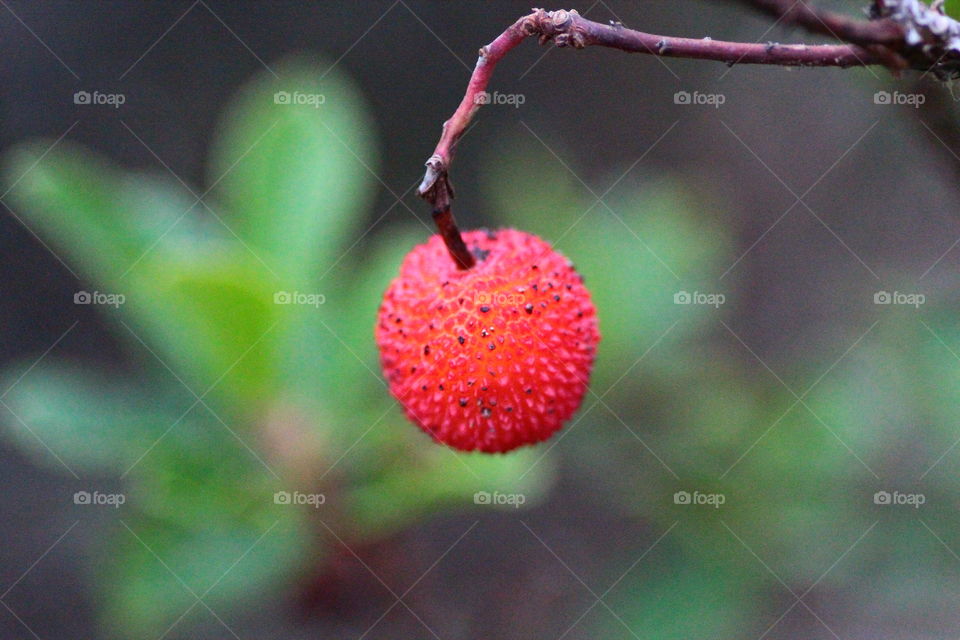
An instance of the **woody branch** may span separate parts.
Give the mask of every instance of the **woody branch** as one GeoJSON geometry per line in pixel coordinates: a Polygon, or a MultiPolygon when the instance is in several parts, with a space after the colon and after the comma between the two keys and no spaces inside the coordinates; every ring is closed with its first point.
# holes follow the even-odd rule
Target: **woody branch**
{"type": "Polygon", "coordinates": [[[575,10],[546,11],[539,9],[519,19],[479,52],[479,57],[462,100],[451,118],[444,123],[441,137],[426,165],[426,171],[417,193],[430,203],[437,227],[458,267],[466,270],[474,265],[475,259],[463,242],[452,213],[453,188],[449,176],[455,145],[467,128],[477,110],[486,100],[486,90],[495,67],[504,56],[529,36],[537,36],[541,45],[552,41],[556,46],[580,49],[590,46],[600,46],[655,56],[719,61],[729,65],[744,64],[815,67],[847,67],[883,65],[896,74],[907,69],[932,71],[940,78],[960,76],[960,24],[941,13],[938,6],[928,7],[919,0],[876,0],[871,8],[872,20],[859,20],[810,6],[803,0],[742,0],[781,22],[798,25],[813,33],[841,40],[840,44],[800,44],[754,43],[662,36],[629,29],[618,23],[604,24],[585,19],[575,10]]]}

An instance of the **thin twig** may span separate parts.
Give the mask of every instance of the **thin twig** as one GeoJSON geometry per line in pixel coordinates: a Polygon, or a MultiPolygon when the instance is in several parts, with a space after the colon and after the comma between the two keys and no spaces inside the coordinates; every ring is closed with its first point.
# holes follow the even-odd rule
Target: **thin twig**
{"type": "Polygon", "coordinates": [[[557,46],[579,48],[598,46],[658,56],[719,61],[729,64],[761,64],[785,66],[840,67],[884,65],[895,73],[908,68],[934,70],[940,77],[960,72],[960,24],[915,0],[874,0],[874,20],[864,21],[808,6],[804,0],[740,0],[787,23],[797,24],[814,33],[833,37],[844,43],[819,45],[737,42],[660,36],[629,29],[618,23],[604,24],[585,19],[574,10],[547,11],[538,9],[516,21],[488,45],[482,48],[463,99],[451,118],[444,123],[442,135],[426,165],[425,174],[417,193],[432,205],[434,219],[459,269],[468,269],[476,262],[460,238],[451,209],[453,190],[449,176],[455,146],[479,107],[487,101],[486,89],[497,63],[528,36],[538,36],[541,45],[551,41],[557,46]]]}
{"type": "Polygon", "coordinates": [[[827,36],[866,47],[872,45],[882,45],[898,47],[904,42],[904,32],[896,23],[889,19],[882,19],[869,21],[856,19],[807,4],[804,0],[741,0],[742,2],[787,24],[795,24],[813,33],[827,36]]]}
{"type": "Polygon", "coordinates": [[[849,43],[861,45],[888,67],[896,73],[900,70],[909,68],[910,64],[901,54],[906,46],[904,30],[895,22],[888,18],[881,18],[869,21],[859,20],[811,5],[804,0],[739,0],[745,4],[770,16],[785,24],[795,24],[814,34],[822,35],[849,43]]]}
{"type": "Polygon", "coordinates": [[[486,102],[486,88],[498,62],[528,36],[538,35],[541,45],[551,40],[558,46],[571,46],[578,49],[593,45],[660,56],[712,60],[735,64],[768,64],[786,66],[828,66],[843,67],[882,64],[883,60],[866,49],[855,44],[827,45],[791,45],[731,42],[716,40],[666,37],[628,29],[619,24],[607,25],[587,20],[574,11],[552,11],[536,10],[509,27],[490,44],[482,48],[463,99],[453,115],[443,126],[443,132],[432,156],[427,160],[425,174],[417,193],[431,204],[434,218],[451,254],[460,269],[468,269],[476,262],[465,246],[456,227],[451,209],[453,189],[448,176],[455,146],[481,104],[486,102]]]}

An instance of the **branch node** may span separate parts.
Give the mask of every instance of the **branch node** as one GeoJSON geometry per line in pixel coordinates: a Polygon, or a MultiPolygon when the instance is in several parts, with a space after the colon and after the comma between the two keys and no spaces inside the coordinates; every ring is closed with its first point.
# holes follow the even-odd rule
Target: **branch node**
{"type": "Polygon", "coordinates": [[[901,54],[909,59],[915,68],[932,69],[938,78],[947,79],[960,77],[960,22],[942,13],[942,4],[927,5],[919,0],[875,0],[874,10],[876,14],[893,22],[900,28],[902,35],[901,54]]]}
{"type": "Polygon", "coordinates": [[[442,157],[438,154],[434,154],[429,158],[425,164],[427,168],[424,176],[417,190],[419,196],[431,201],[436,207],[439,197],[446,195],[452,198],[453,194],[453,190],[447,175],[446,165],[442,157]]]}

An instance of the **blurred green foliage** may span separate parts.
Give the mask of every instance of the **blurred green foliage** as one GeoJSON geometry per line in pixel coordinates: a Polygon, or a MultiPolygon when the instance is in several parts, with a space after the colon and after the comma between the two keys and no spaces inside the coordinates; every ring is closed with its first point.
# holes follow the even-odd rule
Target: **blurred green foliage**
{"type": "MultiPolygon", "coordinates": [[[[925,527],[960,545],[960,521],[955,508],[915,512],[872,504],[876,490],[923,491],[929,503],[956,506],[959,485],[948,456],[927,470],[955,442],[960,402],[960,340],[955,307],[931,305],[920,315],[909,310],[854,313],[836,328],[850,354],[815,354],[793,365],[802,377],[827,372],[812,388],[787,389],[725,328],[740,298],[734,278],[719,279],[736,258],[730,230],[714,222],[719,206],[676,178],[610,174],[611,191],[599,203],[543,146],[498,142],[483,187],[491,205],[490,225],[514,226],[541,235],[574,260],[596,300],[603,334],[591,391],[574,421],[551,443],[501,456],[459,454],[435,445],[405,421],[380,379],[372,328],[379,297],[407,251],[429,232],[418,224],[393,224],[368,234],[363,224],[376,192],[377,144],[368,108],[351,80],[315,61],[293,59],[276,66],[282,81],[258,76],[237,95],[217,131],[204,200],[172,178],[127,173],[81,147],[40,141],[15,148],[5,158],[18,210],[96,289],[126,294],[124,307],[103,312],[136,361],[136,371],[110,375],[47,358],[14,386],[5,400],[24,422],[10,421],[3,433],[53,469],[62,469],[36,436],[85,479],[121,475],[128,501],[104,543],[97,569],[105,622],[118,635],[161,635],[200,596],[216,610],[238,609],[321,564],[333,544],[324,527],[353,542],[384,536],[439,510],[469,508],[478,489],[525,493],[529,507],[547,494],[561,455],[565,470],[604,507],[650,535],[644,544],[613,549],[607,566],[613,588],[604,599],[641,638],[757,637],[782,614],[789,591],[815,585],[905,606],[939,589],[944,549],[925,527]],[[274,503],[275,491],[323,492],[328,500],[318,512],[274,503]],[[674,492],[694,490],[726,496],[720,509],[674,504],[674,492]],[[723,292],[727,301],[719,307],[674,304],[678,291],[723,292]],[[318,306],[274,304],[276,292],[319,293],[326,299],[318,306]],[[324,95],[322,106],[277,104],[277,91],[324,95]],[[923,574],[914,592],[903,592],[898,583],[923,574]]],[[[623,637],[619,620],[590,617],[595,637],[623,637]]],[[[10,371],[11,384],[28,364],[10,371]]]]}
{"type": "MultiPolygon", "coordinates": [[[[108,376],[48,357],[13,387],[5,400],[23,421],[9,421],[5,433],[46,465],[64,470],[40,441],[85,479],[121,473],[127,500],[96,564],[106,623],[116,635],[158,637],[200,596],[215,610],[235,610],[319,566],[330,542],[317,535],[315,517],[352,543],[383,536],[442,506],[469,507],[474,492],[511,486],[541,453],[532,449],[501,457],[460,454],[434,445],[404,419],[380,379],[372,328],[380,297],[404,254],[427,233],[420,226],[399,226],[365,239],[362,252],[352,250],[375,194],[376,130],[356,85],[318,60],[290,59],[276,67],[282,81],[260,75],[239,92],[219,126],[210,161],[209,195],[168,178],[128,173],[86,149],[63,142],[44,155],[51,141],[36,141],[11,150],[6,156],[6,174],[21,179],[12,193],[18,210],[96,290],[124,294],[125,305],[105,315],[137,360],[134,372],[108,376]],[[323,493],[327,501],[318,516],[273,500],[275,491],[323,493]],[[277,292],[323,295],[319,305],[275,304],[277,292]],[[282,92],[324,96],[320,106],[274,100],[282,92]]],[[[532,501],[542,494],[552,475],[549,462],[526,476],[521,486],[532,501]]],[[[9,387],[28,364],[10,371],[9,387]]]]}
{"type": "Polygon", "coordinates": [[[720,278],[737,258],[730,231],[713,223],[727,215],[686,182],[614,170],[605,178],[612,190],[601,205],[576,176],[584,170],[563,165],[541,144],[518,146],[506,140],[498,142],[487,187],[504,223],[536,231],[574,259],[597,301],[603,336],[591,391],[573,424],[564,433],[564,465],[608,510],[625,515],[650,532],[647,543],[608,557],[610,582],[621,579],[605,600],[624,620],[601,614],[594,616],[597,637],[623,637],[625,624],[641,638],[758,637],[776,623],[793,598],[784,583],[799,595],[812,585],[825,594],[842,592],[851,609],[887,606],[889,610],[942,600],[946,562],[954,562],[950,548],[960,544],[959,480],[953,471],[960,418],[960,335],[955,292],[924,285],[928,302],[921,310],[872,305],[872,292],[862,292],[833,326],[840,352],[810,353],[774,375],[729,329],[739,297],[735,277],[720,278]],[[924,494],[927,510],[874,504],[876,491],[924,494]],[[723,292],[727,300],[719,307],[673,304],[677,291],[723,292]],[[718,508],[674,504],[675,491],[723,494],[726,502],[718,508]],[[919,586],[908,595],[897,585],[903,580],[919,586]],[[789,390],[782,380],[811,386],[789,390]],[[879,586],[864,591],[865,580],[879,586]]]}

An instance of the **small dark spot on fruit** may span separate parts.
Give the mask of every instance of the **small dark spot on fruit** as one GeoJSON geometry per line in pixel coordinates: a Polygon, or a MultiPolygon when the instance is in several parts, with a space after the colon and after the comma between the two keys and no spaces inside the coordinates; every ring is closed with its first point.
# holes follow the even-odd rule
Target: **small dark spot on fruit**
{"type": "Polygon", "coordinates": [[[444,389],[444,385],[443,384],[439,384],[441,385],[438,385],[438,389],[441,391],[445,390],[444,389]]]}
{"type": "Polygon", "coordinates": [[[398,324],[402,322],[402,319],[399,317],[398,316],[395,320],[395,324],[396,323],[398,324]]]}
{"type": "Polygon", "coordinates": [[[566,288],[568,291],[572,290],[572,285],[567,283],[566,288]]]}
{"type": "Polygon", "coordinates": [[[577,316],[578,318],[582,318],[583,316],[583,312],[578,312],[577,316]]]}
{"type": "Polygon", "coordinates": [[[489,334],[487,330],[485,329],[484,328],[481,332],[481,336],[483,337],[487,337],[489,334]]]}
{"type": "Polygon", "coordinates": [[[527,314],[532,314],[533,310],[534,309],[533,304],[529,303],[524,306],[524,310],[525,310],[527,314]]]}
{"type": "Polygon", "coordinates": [[[484,305],[479,308],[479,310],[484,313],[485,313],[489,312],[490,308],[489,306],[485,305],[484,305]]]}
{"type": "Polygon", "coordinates": [[[497,404],[497,403],[496,399],[492,399],[488,401],[491,406],[496,406],[497,404]]]}
{"type": "Polygon", "coordinates": [[[486,392],[488,389],[488,387],[486,386],[482,386],[480,390],[486,392]]]}
{"type": "Polygon", "coordinates": [[[525,393],[530,394],[532,393],[533,389],[531,388],[527,388],[525,391],[525,393]]]}
{"type": "Polygon", "coordinates": [[[458,336],[458,340],[459,344],[463,345],[465,342],[465,337],[461,335],[462,336],[458,336]]]}
{"type": "Polygon", "coordinates": [[[421,390],[423,391],[427,391],[428,389],[427,385],[422,385],[421,390]]]}
{"type": "Polygon", "coordinates": [[[411,368],[411,373],[415,373],[418,367],[414,366],[412,367],[411,368]]]}
{"type": "Polygon", "coordinates": [[[534,264],[531,268],[533,270],[538,270],[538,265],[534,264]]]}
{"type": "Polygon", "coordinates": [[[506,412],[511,412],[513,411],[513,407],[509,406],[504,408],[506,412]]]}
{"type": "Polygon", "coordinates": [[[475,381],[474,380],[470,380],[468,381],[467,382],[467,386],[469,387],[473,385],[475,381]]]}
{"type": "Polygon", "coordinates": [[[430,353],[430,349],[429,345],[425,345],[423,351],[424,355],[429,355],[430,353]]]}
{"type": "Polygon", "coordinates": [[[430,330],[434,330],[435,328],[434,324],[430,322],[429,327],[430,330]]]}
{"type": "Polygon", "coordinates": [[[486,407],[485,407],[481,409],[481,415],[486,418],[490,417],[492,413],[491,409],[486,407]]]}
{"type": "Polygon", "coordinates": [[[534,291],[537,291],[538,289],[538,285],[536,284],[532,284],[531,287],[534,291]]]}
{"type": "Polygon", "coordinates": [[[555,300],[553,301],[560,301],[560,296],[558,295],[554,295],[553,299],[555,300]]]}
{"type": "Polygon", "coordinates": [[[547,301],[546,303],[545,301],[540,303],[541,307],[546,308],[547,306],[547,301]]]}
{"type": "Polygon", "coordinates": [[[441,286],[444,287],[449,285],[451,283],[448,281],[444,281],[441,286]]]}
{"type": "Polygon", "coordinates": [[[467,402],[468,402],[466,398],[460,398],[459,400],[459,404],[462,408],[463,407],[467,406],[467,402]]]}
{"type": "Polygon", "coordinates": [[[458,303],[462,306],[464,302],[464,297],[463,299],[462,297],[458,299],[458,303]]]}
{"type": "Polygon", "coordinates": [[[489,347],[488,347],[491,351],[495,350],[495,345],[492,341],[490,344],[489,342],[489,347]]]}
{"type": "Polygon", "coordinates": [[[481,249],[479,246],[475,246],[471,249],[471,253],[480,261],[484,261],[489,255],[489,251],[481,249]]]}

